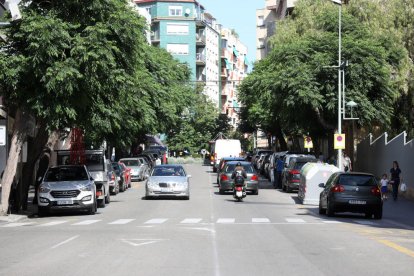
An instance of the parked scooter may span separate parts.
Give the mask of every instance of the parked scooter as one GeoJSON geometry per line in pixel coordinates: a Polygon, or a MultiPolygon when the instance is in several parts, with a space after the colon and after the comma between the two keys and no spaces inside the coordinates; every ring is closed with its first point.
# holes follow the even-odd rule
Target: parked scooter
{"type": "Polygon", "coordinates": [[[234,178],[233,193],[233,197],[238,201],[242,201],[242,199],[246,197],[246,193],[245,180],[243,176],[242,175],[238,175],[234,178]]]}

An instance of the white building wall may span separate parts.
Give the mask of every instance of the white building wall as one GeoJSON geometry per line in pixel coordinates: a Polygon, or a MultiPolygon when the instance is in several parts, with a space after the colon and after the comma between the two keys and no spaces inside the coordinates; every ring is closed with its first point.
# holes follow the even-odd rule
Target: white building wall
{"type": "Polygon", "coordinates": [[[219,33],[213,28],[208,26],[206,29],[206,46],[205,50],[206,60],[205,74],[206,78],[206,84],[204,92],[211,100],[215,104],[218,109],[219,107],[219,82],[218,84],[220,70],[219,65],[219,33]]]}

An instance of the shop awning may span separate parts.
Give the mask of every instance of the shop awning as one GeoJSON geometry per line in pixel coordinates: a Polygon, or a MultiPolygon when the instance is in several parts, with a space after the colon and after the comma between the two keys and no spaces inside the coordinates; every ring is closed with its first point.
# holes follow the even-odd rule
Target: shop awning
{"type": "Polygon", "coordinates": [[[226,58],[224,59],[226,64],[226,69],[231,70],[231,65],[228,59],[226,58]]]}
{"type": "Polygon", "coordinates": [[[237,58],[239,55],[239,53],[235,46],[233,46],[233,53],[237,58]]]}

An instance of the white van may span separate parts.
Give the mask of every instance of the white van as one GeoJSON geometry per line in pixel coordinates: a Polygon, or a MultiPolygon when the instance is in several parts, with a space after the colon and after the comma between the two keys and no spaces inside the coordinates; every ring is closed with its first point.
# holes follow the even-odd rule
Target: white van
{"type": "Polygon", "coordinates": [[[215,141],[215,142],[212,146],[212,160],[211,165],[213,165],[213,171],[216,171],[221,159],[224,157],[240,157],[242,153],[240,140],[232,139],[219,139],[215,141]]]}

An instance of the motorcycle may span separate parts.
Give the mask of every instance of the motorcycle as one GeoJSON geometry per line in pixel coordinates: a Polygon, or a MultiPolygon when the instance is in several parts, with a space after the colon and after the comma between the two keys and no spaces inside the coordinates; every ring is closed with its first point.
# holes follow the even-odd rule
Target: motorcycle
{"type": "Polygon", "coordinates": [[[243,177],[244,176],[237,176],[234,181],[233,192],[233,197],[238,201],[242,201],[242,199],[246,197],[246,192],[245,181],[243,177]]]}

